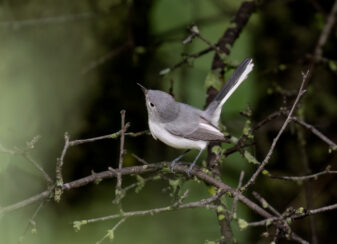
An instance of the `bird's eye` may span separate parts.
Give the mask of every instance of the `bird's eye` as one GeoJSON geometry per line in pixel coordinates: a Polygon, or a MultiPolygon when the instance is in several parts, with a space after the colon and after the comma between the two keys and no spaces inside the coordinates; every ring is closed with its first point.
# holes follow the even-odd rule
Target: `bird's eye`
{"type": "Polygon", "coordinates": [[[154,107],[154,104],[152,103],[149,104],[151,105],[149,106],[154,107]]]}

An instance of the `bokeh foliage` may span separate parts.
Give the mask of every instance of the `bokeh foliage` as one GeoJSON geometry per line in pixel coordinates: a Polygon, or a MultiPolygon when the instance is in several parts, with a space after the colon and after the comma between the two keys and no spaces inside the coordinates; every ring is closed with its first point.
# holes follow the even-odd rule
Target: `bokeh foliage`
{"type": "MultiPolygon", "coordinates": [[[[0,105],[0,144],[7,148],[22,147],[37,134],[42,136],[31,155],[53,176],[56,159],[60,155],[63,145],[63,133],[68,130],[72,138],[87,138],[115,132],[120,128],[120,110],[125,108],[127,121],[131,122],[131,131],[140,131],[148,128],[143,96],[136,83],[168,91],[173,81],[173,93],[178,100],[203,108],[206,96],[205,81],[210,71],[213,53],[193,60],[163,77],[159,72],[179,62],[183,53],[193,53],[208,46],[198,39],[187,45],[180,43],[189,33],[185,27],[195,23],[206,38],[214,43],[222,36],[241,1],[195,0],[167,0],[125,1],[121,0],[79,1],[46,1],[34,0],[24,1],[13,0],[0,3],[0,105]],[[107,57],[100,63],[101,57],[107,57]]],[[[232,135],[241,136],[246,118],[238,114],[250,106],[253,112],[253,122],[257,122],[280,107],[290,105],[291,98],[284,103],[279,89],[296,90],[301,81],[300,71],[305,69],[308,56],[313,50],[332,1],[321,1],[322,11],[317,10],[309,1],[262,1],[232,49],[228,60],[237,65],[245,56],[252,56],[256,64],[249,80],[242,85],[223,108],[222,121],[232,135]]],[[[107,215],[119,211],[112,203],[115,181],[106,181],[96,185],[91,185],[65,193],[60,203],[47,202],[36,219],[36,233],[25,232],[29,219],[36,208],[36,204],[0,217],[0,243],[16,243],[24,233],[24,243],[96,243],[116,222],[112,221],[85,226],[78,232],[74,232],[72,225],[73,220],[107,215]]],[[[219,238],[219,229],[214,211],[194,209],[127,219],[115,233],[115,243],[201,243],[219,238]]],[[[336,30],[324,50],[324,55],[329,61],[323,63],[316,69],[301,110],[304,119],[314,124],[333,140],[337,138],[333,124],[336,118],[336,37],[336,30]]],[[[0,153],[0,206],[5,206],[35,194],[44,189],[44,182],[36,171],[21,157],[0,153]]],[[[80,146],[69,150],[64,168],[65,181],[70,181],[118,164],[119,140],[112,140],[80,146]]],[[[261,177],[254,187],[278,208],[285,208],[289,205],[302,206],[304,201],[301,185],[261,177]]],[[[279,174],[298,175],[304,173],[299,158],[297,137],[292,126],[282,138],[268,169],[279,174]]],[[[147,136],[126,139],[127,152],[125,166],[137,164],[131,153],[135,153],[151,162],[173,159],[179,152],[147,136]]],[[[167,189],[168,182],[161,180],[147,185],[140,193],[130,193],[123,201],[123,207],[128,210],[147,209],[166,205],[172,202],[167,189]]],[[[336,166],[335,154],[329,154],[327,146],[311,135],[306,133],[308,159],[313,173],[329,165],[336,166]]],[[[238,153],[227,158],[222,165],[223,182],[235,187],[242,168],[248,174],[255,169],[238,153]]],[[[264,157],[283,120],[279,119],[269,124],[256,134],[256,145],[249,150],[260,159],[264,157]]],[[[313,187],[314,197],[313,208],[336,201],[336,180],[331,176],[320,181],[313,187]]],[[[329,237],[333,234],[332,223],[337,214],[316,217],[319,236],[327,243],[332,243],[329,237]]],[[[185,187],[191,187],[190,201],[208,196],[207,187],[191,181],[185,187]]],[[[255,243],[261,230],[239,232],[235,226],[237,239],[243,243],[255,243]]],[[[307,238],[308,220],[298,221],[297,230],[307,238]]],[[[239,205],[240,216],[248,220],[255,218],[243,206],[239,205]]],[[[124,180],[125,185],[135,179],[131,177],[124,180]]],[[[187,160],[194,158],[192,153],[187,160]]]]}

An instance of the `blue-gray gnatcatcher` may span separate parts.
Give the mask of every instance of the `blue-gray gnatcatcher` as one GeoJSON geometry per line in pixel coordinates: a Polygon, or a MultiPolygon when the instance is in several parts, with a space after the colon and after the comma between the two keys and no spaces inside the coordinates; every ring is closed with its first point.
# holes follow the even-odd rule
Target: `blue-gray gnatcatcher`
{"type": "MultiPolygon", "coordinates": [[[[237,68],[232,75],[205,110],[201,110],[186,104],[178,102],[169,94],[159,90],[150,90],[140,85],[145,95],[147,111],[148,111],[148,121],[150,130],[153,137],[160,140],[169,146],[180,149],[193,149],[199,149],[200,151],[188,169],[188,173],[190,172],[208,143],[212,141],[227,141],[223,134],[218,128],[219,120],[223,105],[232,94],[245,79],[252,70],[254,65],[251,58],[246,58],[237,68]]],[[[174,164],[180,160],[185,153],[174,160],[171,165],[171,169],[173,169],[174,164]]]]}

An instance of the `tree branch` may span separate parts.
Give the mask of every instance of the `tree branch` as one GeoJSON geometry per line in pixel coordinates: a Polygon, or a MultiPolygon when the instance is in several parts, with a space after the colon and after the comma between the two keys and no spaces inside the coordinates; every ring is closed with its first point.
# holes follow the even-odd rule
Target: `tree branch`
{"type": "MultiPolygon", "coordinates": [[[[221,51],[221,53],[229,54],[230,53],[230,49],[239,36],[241,32],[247,23],[250,17],[255,10],[256,5],[254,1],[248,0],[242,3],[235,16],[231,24],[232,27],[228,28],[224,34],[220,39],[217,45],[221,51]]],[[[213,60],[212,66],[212,70],[218,69],[222,69],[224,68],[224,64],[222,61],[220,56],[216,53],[213,60]]]]}
{"type": "MultiPolygon", "coordinates": [[[[92,223],[104,221],[123,217],[129,217],[147,215],[152,215],[160,213],[189,208],[198,208],[196,207],[211,208],[213,209],[217,207],[215,206],[210,204],[219,198],[222,194],[217,194],[213,196],[208,198],[197,201],[186,203],[184,204],[177,202],[171,205],[165,207],[157,208],[146,210],[142,210],[126,212],[121,213],[107,216],[84,220],[87,224],[92,223]]],[[[83,220],[79,221],[82,222],[83,220]]]]}
{"type": "MultiPolygon", "coordinates": [[[[336,210],[337,208],[337,204],[334,204],[315,209],[310,210],[306,210],[302,208],[299,209],[292,214],[286,217],[293,219],[293,220],[302,218],[306,216],[318,214],[323,213],[329,211],[336,210]],[[303,213],[298,213],[298,212],[302,212],[303,213]]],[[[284,220],[284,216],[280,216],[282,217],[275,217],[267,218],[263,220],[249,223],[248,224],[249,227],[264,226],[268,224],[266,223],[270,223],[282,220],[284,220]]]]}
{"type": "Polygon", "coordinates": [[[22,149],[20,148],[8,149],[4,147],[4,146],[0,144],[0,152],[7,153],[13,155],[19,155],[26,159],[28,162],[32,164],[32,166],[36,168],[40,173],[43,177],[47,183],[48,186],[51,186],[53,183],[53,181],[46,171],[30,156],[29,151],[30,150],[34,149],[36,143],[39,141],[40,137],[41,136],[35,136],[32,140],[26,143],[26,147],[22,149]]]}
{"type": "MultiPolygon", "coordinates": [[[[238,198],[236,195],[233,200],[233,202],[231,214],[231,219],[229,220],[232,220],[234,215],[235,213],[236,215],[236,213],[238,198]]],[[[245,174],[246,173],[242,170],[240,174],[238,185],[236,190],[239,191],[240,191],[240,189],[242,185],[243,179],[245,174]]]]}
{"type": "Polygon", "coordinates": [[[332,7],[332,9],[328,17],[327,18],[326,24],[324,26],[318,41],[316,46],[315,49],[313,57],[313,62],[317,62],[322,56],[323,48],[326,43],[331,32],[333,26],[336,20],[337,10],[337,1],[335,1],[332,7]]]}
{"type": "Polygon", "coordinates": [[[268,163],[274,150],[279,139],[282,134],[291,120],[291,117],[296,107],[304,93],[305,93],[304,86],[308,78],[309,73],[309,69],[305,74],[302,74],[302,82],[298,92],[298,94],[287,117],[277,135],[273,140],[272,144],[265,158],[262,162],[258,168],[246,184],[245,183],[244,189],[247,189],[250,185],[254,183],[257,177],[268,163]]]}
{"type": "Polygon", "coordinates": [[[125,124],[125,110],[123,110],[119,113],[121,113],[121,126],[120,143],[120,147],[119,162],[118,167],[119,171],[117,174],[117,182],[115,192],[115,198],[114,202],[120,204],[120,201],[122,197],[123,199],[122,186],[122,178],[120,172],[121,168],[122,169],[125,152],[124,145],[125,133],[127,128],[125,124]]]}
{"type": "Polygon", "coordinates": [[[295,181],[315,180],[319,177],[328,174],[337,174],[337,171],[331,171],[329,166],[327,169],[323,171],[313,174],[302,176],[279,176],[273,175],[269,173],[266,175],[272,178],[284,180],[295,181]]]}
{"type": "Polygon", "coordinates": [[[337,145],[332,141],[328,138],[322,133],[314,127],[313,126],[298,118],[299,117],[292,116],[291,119],[293,121],[307,129],[322,140],[323,141],[329,145],[329,147],[333,150],[337,150],[337,145]]]}
{"type": "MultiPolygon", "coordinates": [[[[117,177],[117,173],[120,173],[122,176],[127,175],[143,174],[162,170],[166,172],[165,168],[169,172],[170,163],[162,162],[163,163],[147,164],[149,165],[127,167],[121,169],[117,169],[113,171],[108,170],[97,173],[92,174],[86,177],[66,183],[62,185],[62,190],[66,191],[78,188],[94,182],[100,180],[117,177]]],[[[266,218],[272,217],[271,215],[259,206],[234,189],[229,186],[225,184],[220,180],[216,179],[204,172],[197,166],[191,170],[191,176],[196,176],[200,180],[206,183],[214,186],[225,192],[229,192],[233,196],[237,196],[238,200],[246,205],[255,212],[260,215],[266,218]]],[[[4,213],[18,209],[48,197],[51,191],[47,190],[20,202],[4,207],[0,209],[0,214],[4,214],[4,213]]],[[[175,165],[173,170],[177,173],[183,173],[187,175],[188,170],[188,166],[179,165],[175,165]]]]}

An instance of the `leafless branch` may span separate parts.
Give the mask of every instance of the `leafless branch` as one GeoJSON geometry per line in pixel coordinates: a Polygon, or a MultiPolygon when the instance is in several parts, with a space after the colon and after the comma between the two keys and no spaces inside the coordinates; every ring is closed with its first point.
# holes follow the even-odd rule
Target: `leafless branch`
{"type": "Polygon", "coordinates": [[[322,50],[330,34],[333,24],[335,23],[337,10],[337,0],[336,0],[331,11],[329,15],[326,23],[320,36],[314,51],[313,60],[309,67],[308,71],[303,75],[302,83],[297,96],[293,105],[289,113],[287,118],[276,137],[274,139],[269,151],[260,166],[256,171],[251,178],[246,184],[244,188],[248,188],[251,184],[255,182],[256,178],[260,173],[268,162],[276,145],[279,138],[287,126],[291,119],[293,113],[297,105],[305,90],[305,88],[312,74],[316,60],[318,60],[322,55],[322,50]]]}
{"type": "MultiPolygon", "coordinates": [[[[294,213],[287,216],[287,218],[293,219],[293,220],[302,218],[306,216],[318,214],[323,213],[329,211],[336,210],[337,208],[337,204],[333,204],[327,206],[315,209],[310,210],[306,210],[303,208],[299,208],[298,210],[294,211],[294,213]]],[[[248,226],[254,227],[257,226],[264,226],[271,223],[284,220],[284,216],[283,215],[280,217],[273,217],[264,219],[264,220],[253,222],[248,223],[248,226]]]]}
{"type": "MultiPolygon", "coordinates": [[[[109,139],[113,139],[117,138],[129,128],[130,124],[126,123],[124,127],[125,131],[121,130],[117,132],[107,135],[92,138],[76,140],[70,141],[70,138],[68,133],[66,132],[64,136],[65,140],[65,142],[60,158],[57,159],[56,168],[56,184],[54,197],[56,201],[59,201],[62,194],[62,187],[63,183],[62,168],[64,163],[64,159],[68,149],[73,146],[79,145],[81,144],[94,142],[100,140],[109,139]]],[[[145,131],[141,132],[137,132],[137,133],[130,132],[128,135],[133,137],[145,134],[147,132],[145,131]]],[[[126,132],[125,135],[127,134],[126,132]]]]}
{"type": "Polygon", "coordinates": [[[46,201],[47,200],[43,200],[38,206],[34,212],[31,218],[30,218],[26,228],[23,234],[20,238],[20,239],[23,238],[23,237],[27,232],[28,231],[30,226],[32,226],[32,232],[36,231],[36,226],[35,219],[38,214],[42,208],[46,201]]]}
{"type": "Polygon", "coordinates": [[[127,128],[125,124],[125,110],[122,110],[121,113],[121,127],[120,144],[120,148],[119,161],[118,168],[119,172],[117,174],[117,183],[115,191],[116,198],[115,198],[114,202],[119,203],[120,203],[121,198],[123,197],[122,190],[122,178],[120,172],[123,166],[123,162],[125,153],[124,145],[125,133],[127,128]]]}
{"type": "Polygon", "coordinates": [[[199,30],[197,26],[195,25],[194,25],[189,28],[191,35],[186,38],[183,42],[183,44],[185,44],[191,41],[192,41],[193,38],[197,37],[204,42],[217,53],[220,54],[220,50],[217,46],[213,44],[202,35],[199,30]]]}
{"type": "Polygon", "coordinates": [[[5,207],[0,207],[0,216],[3,214],[25,207],[32,204],[36,202],[47,198],[50,196],[52,189],[51,190],[47,190],[35,195],[24,200],[10,205],[5,207]]]}
{"type": "MultiPolygon", "coordinates": [[[[280,235],[286,233],[290,234],[291,239],[304,244],[308,244],[308,242],[306,241],[291,230],[291,229],[288,222],[286,221],[276,222],[268,221],[264,223],[267,226],[273,223],[275,225],[276,229],[273,240],[277,240],[280,236],[280,235]]],[[[276,216],[275,218],[279,217],[280,220],[285,220],[285,216],[284,216],[265,200],[261,195],[256,192],[253,192],[253,196],[258,200],[263,207],[268,209],[276,216]]],[[[254,226],[253,223],[249,223],[248,226],[254,226]]],[[[254,223],[256,224],[260,222],[259,221],[254,223]]]]}
{"type": "Polygon", "coordinates": [[[69,134],[66,132],[64,135],[65,142],[64,145],[60,158],[57,158],[56,167],[56,183],[54,195],[54,198],[57,202],[60,201],[62,193],[62,186],[64,182],[63,181],[62,168],[64,163],[64,159],[67,151],[70,145],[69,142],[69,134]]]}
{"type": "Polygon", "coordinates": [[[337,12],[337,1],[335,1],[329,14],[327,18],[326,23],[324,26],[314,51],[313,58],[313,62],[317,62],[322,56],[323,50],[323,48],[329,37],[334,24],[336,20],[337,12]]]}
{"type": "Polygon", "coordinates": [[[115,230],[126,220],[126,218],[122,218],[121,220],[117,222],[117,224],[111,229],[107,231],[109,232],[105,235],[104,235],[102,239],[95,243],[97,244],[101,244],[105,239],[110,238],[108,239],[113,240],[115,230]]]}
{"type": "MultiPolygon", "coordinates": [[[[152,172],[156,172],[165,168],[169,169],[170,163],[159,163],[151,164],[140,166],[126,167],[121,169],[122,170],[117,169],[113,171],[108,170],[93,174],[90,175],[71,182],[66,183],[62,185],[62,190],[66,191],[80,187],[82,187],[90,183],[96,182],[98,180],[104,180],[104,179],[117,177],[117,173],[120,173],[122,176],[125,175],[143,174],[152,172]]],[[[222,191],[231,193],[233,196],[237,196],[238,200],[246,205],[255,212],[262,216],[268,218],[272,216],[259,206],[234,189],[229,186],[225,184],[220,180],[216,179],[204,172],[198,167],[196,167],[191,170],[191,176],[194,176],[206,183],[214,186],[222,191]]],[[[20,202],[4,207],[0,209],[0,214],[4,214],[4,213],[18,209],[48,197],[52,191],[47,190],[20,202]]],[[[187,174],[188,168],[187,166],[180,165],[176,165],[173,170],[177,173],[182,173],[187,174]]]]}
{"type": "MultiPolygon", "coordinates": [[[[95,142],[101,140],[111,139],[115,139],[119,137],[121,135],[122,131],[123,130],[120,130],[116,132],[111,134],[100,136],[92,138],[75,140],[69,142],[69,146],[76,146],[81,144],[95,142]]],[[[149,134],[149,131],[147,130],[143,131],[137,132],[130,132],[124,133],[125,136],[136,137],[147,134],[149,134]]],[[[125,126],[126,130],[127,129],[130,127],[130,123],[126,123],[125,126]]]]}
{"type": "Polygon", "coordinates": [[[323,141],[329,145],[329,147],[333,150],[337,150],[337,145],[322,133],[314,127],[313,126],[298,118],[298,117],[293,116],[292,115],[291,120],[297,123],[307,129],[322,140],[323,141]]]}
{"type": "MultiPolygon", "coordinates": [[[[231,219],[232,219],[234,214],[236,214],[236,210],[237,206],[238,198],[236,195],[233,200],[233,202],[231,214],[231,219]]],[[[236,190],[239,191],[240,191],[240,187],[241,188],[245,173],[244,171],[241,171],[239,179],[238,185],[236,190]]]]}
{"type": "MultiPolygon", "coordinates": [[[[228,214],[229,218],[225,219],[224,226],[220,220],[221,237],[225,236],[226,228],[230,226],[230,222],[236,212],[237,202],[240,201],[253,211],[264,218],[260,221],[248,223],[247,226],[263,226],[274,225],[276,229],[273,241],[277,241],[285,233],[289,234],[289,238],[300,243],[309,243],[291,231],[289,220],[294,220],[337,209],[337,204],[330,205],[315,209],[307,210],[302,208],[292,211],[287,210],[281,214],[256,192],[252,192],[256,199],[260,202],[261,206],[255,203],[243,194],[256,180],[259,175],[269,162],[279,140],[291,121],[295,122],[315,135],[327,144],[333,150],[337,150],[337,145],[316,128],[295,116],[294,112],[297,108],[316,64],[321,60],[324,46],[327,41],[336,20],[337,10],[337,0],[333,6],[313,53],[308,71],[302,75],[302,82],[290,110],[280,110],[271,114],[250,129],[251,133],[277,117],[284,116],[285,120],[273,141],[263,161],[245,185],[242,187],[244,172],[241,172],[237,188],[235,189],[223,183],[220,177],[219,154],[209,158],[207,166],[214,166],[210,174],[210,167],[206,169],[195,167],[191,171],[192,180],[199,180],[214,187],[218,190],[216,195],[195,202],[183,203],[189,194],[188,190],[172,204],[165,207],[143,210],[124,212],[103,217],[79,221],[79,225],[120,218],[122,219],[110,230],[113,231],[129,217],[153,214],[189,208],[208,208],[216,210],[219,218],[223,211],[228,214]],[[229,193],[234,199],[231,213],[226,209],[218,209],[223,206],[219,198],[225,193],[229,193]],[[215,164],[209,164],[212,160],[215,164]]],[[[59,159],[56,164],[56,182],[54,186],[52,180],[48,175],[32,158],[28,153],[21,153],[34,167],[38,169],[49,184],[46,190],[32,197],[5,207],[0,208],[0,215],[29,205],[36,202],[48,200],[53,197],[56,201],[60,200],[62,193],[98,181],[110,178],[116,178],[116,200],[120,203],[121,193],[140,186],[138,182],[122,187],[122,177],[126,175],[136,176],[138,181],[143,182],[166,177],[166,179],[172,177],[169,168],[170,164],[166,162],[151,164],[138,156],[132,155],[144,165],[123,168],[123,163],[125,151],[125,136],[138,136],[150,133],[146,131],[125,133],[130,124],[125,122],[125,113],[124,109],[121,113],[121,130],[115,133],[98,137],[71,141],[69,135],[65,134],[65,143],[59,159]],[[114,139],[120,137],[120,151],[118,163],[118,168],[96,173],[64,184],[62,173],[66,155],[70,147],[106,139],[114,139]],[[146,174],[144,178],[140,176],[146,174]]],[[[255,9],[255,1],[246,0],[242,3],[231,25],[217,43],[213,44],[201,35],[197,27],[193,25],[191,29],[192,35],[186,40],[189,41],[197,36],[210,47],[197,53],[186,55],[182,61],[171,68],[162,71],[161,74],[165,74],[182,65],[215,50],[215,55],[212,65],[212,70],[219,69],[223,72],[225,64],[220,55],[230,54],[230,48],[237,39],[255,9]]],[[[268,173],[269,177],[285,180],[299,181],[316,179],[322,175],[337,174],[337,172],[329,169],[313,174],[309,172],[303,172],[304,176],[275,176],[268,173]]],[[[133,46],[128,43],[94,61],[81,71],[86,73],[133,46]]],[[[226,150],[225,155],[238,151],[248,145],[247,135],[243,135],[234,147],[226,150]]],[[[179,174],[186,174],[188,169],[185,165],[176,165],[173,170],[179,174]]],[[[0,145],[0,151],[12,154],[17,154],[16,150],[6,149],[0,145]]],[[[42,205],[42,203],[33,214],[32,221],[36,216],[42,205]]],[[[215,94],[209,89],[208,94],[211,99],[215,94]]],[[[230,233],[226,238],[232,242],[230,233]]],[[[23,25],[32,25],[29,21],[23,25]]],[[[107,234],[99,242],[107,238],[107,234]]]]}
{"type": "Polygon", "coordinates": [[[144,165],[150,164],[149,163],[135,154],[132,154],[132,155],[136,160],[144,165]]]}
{"type": "Polygon", "coordinates": [[[273,214],[277,216],[281,216],[281,214],[273,207],[264,199],[261,195],[254,191],[253,193],[252,193],[254,197],[258,200],[263,208],[268,208],[273,214]]]}
{"type": "Polygon", "coordinates": [[[85,222],[89,223],[93,223],[98,222],[114,219],[122,217],[130,217],[144,215],[152,215],[160,213],[165,212],[183,209],[190,208],[196,208],[200,207],[205,208],[209,208],[213,209],[217,206],[210,204],[219,198],[223,193],[221,194],[217,194],[211,197],[197,201],[183,204],[179,202],[177,202],[171,205],[164,207],[145,210],[126,212],[102,217],[85,220],[85,222]]]}
{"type": "Polygon", "coordinates": [[[184,58],[182,60],[171,67],[170,68],[166,68],[160,71],[159,74],[161,75],[165,75],[171,72],[185,64],[186,64],[191,60],[198,58],[208,53],[214,49],[211,48],[207,48],[193,54],[184,55],[184,58]]]}
{"type": "Polygon", "coordinates": [[[51,178],[41,166],[27,153],[24,153],[23,156],[25,158],[37,169],[38,169],[43,176],[46,181],[50,187],[53,183],[53,180],[51,178]]]}
{"type": "Polygon", "coordinates": [[[26,143],[27,144],[26,148],[20,149],[21,148],[8,149],[4,147],[4,146],[0,144],[0,152],[7,153],[13,155],[17,155],[21,156],[26,159],[29,163],[31,163],[33,167],[34,167],[38,170],[45,180],[47,182],[48,186],[51,186],[53,183],[53,181],[46,171],[30,156],[29,151],[34,148],[36,143],[37,143],[40,138],[40,136],[35,136],[32,140],[26,143]]]}
{"type": "Polygon", "coordinates": [[[334,171],[330,170],[330,167],[327,167],[327,169],[323,171],[313,174],[302,176],[279,176],[273,175],[269,173],[267,175],[272,178],[284,180],[295,181],[315,180],[319,177],[324,175],[331,174],[337,174],[337,171],[334,171]]]}
{"type": "Polygon", "coordinates": [[[309,71],[305,72],[307,73],[302,74],[302,82],[298,92],[298,94],[287,117],[277,135],[273,140],[272,144],[265,158],[262,162],[258,168],[249,180],[245,185],[244,188],[247,189],[250,185],[254,183],[257,177],[261,172],[269,161],[278,141],[280,137],[284,131],[291,120],[291,117],[295,109],[301,98],[305,92],[304,87],[307,80],[308,79],[309,71]]]}

